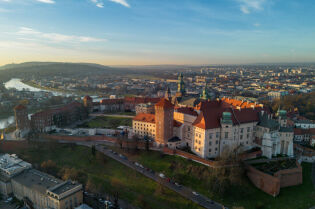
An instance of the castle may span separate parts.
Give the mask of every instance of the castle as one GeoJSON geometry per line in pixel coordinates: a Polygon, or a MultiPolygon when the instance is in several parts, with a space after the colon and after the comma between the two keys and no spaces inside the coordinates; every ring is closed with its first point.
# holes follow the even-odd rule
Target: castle
{"type": "Polygon", "coordinates": [[[210,100],[206,88],[198,99],[186,94],[185,87],[182,75],[179,75],[178,90],[175,96],[171,97],[169,89],[165,92],[165,97],[155,104],[155,114],[140,113],[135,116],[133,120],[133,130],[134,134],[142,138],[148,137],[154,140],[155,144],[160,147],[167,146],[170,148],[177,148],[188,147],[197,155],[204,158],[215,158],[221,156],[224,152],[235,150],[244,151],[249,150],[255,147],[260,147],[264,156],[270,158],[279,154],[293,156],[293,129],[287,126],[286,115],[286,111],[280,110],[275,118],[263,105],[259,104],[236,100],[227,98],[215,99],[210,100]]]}

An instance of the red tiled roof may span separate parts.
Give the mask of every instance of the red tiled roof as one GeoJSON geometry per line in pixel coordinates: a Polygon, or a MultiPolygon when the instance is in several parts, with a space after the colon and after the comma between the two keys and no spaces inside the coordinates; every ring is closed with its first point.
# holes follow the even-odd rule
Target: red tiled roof
{"type": "Polygon", "coordinates": [[[124,100],[125,103],[139,104],[144,103],[149,103],[149,102],[154,104],[158,102],[160,99],[161,98],[157,98],[141,97],[125,97],[124,100]]]}
{"type": "Polygon", "coordinates": [[[93,99],[89,96],[87,95],[82,99],[87,100],[91,100],[93,99]]]}
{"type": "Polygon", "coordinates": [[[307,134],[311,135],[315,135],[315,128],[307,129],[298,128],[294,128],[294,134],[297,135],[307,135],[305,134],[309,135],[307,134]]]}
{"type": "Polygon", "coordinates": [[[193,124],[195,126],[204,129],[209,129],[218,128],[221,126],[220,121],[222,117],[223,112],[231,112],[232,114],[232,120],[233,124],[237,124],[254,122],[259,121],[259,115],[258,113],[263,109],[259,108],[255,109],[251,108],[239,109],[241,110],[234,109],[230,107],[226,103],[219,101],[211,101],[209,102],[202,102],[199,106],[200,111],[202,111],[193,124]]]}
{"type": "Polygon", "coordinates": [[[21,104],[20,104],[18,105],[13,109],[18,110],[22,110],[27,108],[23,105],[21,104]]]}
{"type": "Polygon", "coordinates": [[[124,100],[122,99],[102,99],[100,103],[105,105],[106,104],[119,104],[123,103],[124,100]]]}
{"type": "Polygon", "coordinates": [[[246,101],[243,101],[234,99],[226,98],[222,98],[222,101],[227,103],[231,105],[235,108],[237,107],[244,108],[251,108],[255,107],[256,108],[263,107],[263,105],[262,104],[250,103],[246,101]]]}
{"type": "Polygon", "coordinates": [[[156,115],[152,114],[141,113],[137,115],[133,118],[133,120],[138,121],[144,122],[155,123],[155,116],[156,115]]]}
{"type": "Polygon", "coordinates": [[[183,124],[179,122],[174,120],[173,126],[175,127],[179,127],[183,124]]]}
{"type": "Polygon", "coordinates": [[[155,105],[155,106],[160,107],[169,108],[173,108],[174,106],[170,101],[164,98],[163,98],[156,104],[155,105]]]}
{"type": "Polygon", "coordinates": [[[193,108],[187,107],[180,107],[176,108],[176,111],[180,113],[186,114],[194,116],[198,116],[198,114],[193,108]]]}

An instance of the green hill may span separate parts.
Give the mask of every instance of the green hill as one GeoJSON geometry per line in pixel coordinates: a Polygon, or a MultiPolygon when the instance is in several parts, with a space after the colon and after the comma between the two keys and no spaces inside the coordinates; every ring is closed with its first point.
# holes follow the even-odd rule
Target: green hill
{"type": "Polygon", "coordinates": [[[113,68],[101,65],[96,64],[84,63],[69,63],[47,62],[26,62],[28,63],[15,64],[11,64],[0,67],[0,82],[4,82],[12,78],[27,78],[34,75],[39,76],[52,76],[59,75],[75,77],[78,76],[86,76],[90,74],[105,74],[112,75],[124,73],[128,73],[128,70],[121,68],[113,68]]]}

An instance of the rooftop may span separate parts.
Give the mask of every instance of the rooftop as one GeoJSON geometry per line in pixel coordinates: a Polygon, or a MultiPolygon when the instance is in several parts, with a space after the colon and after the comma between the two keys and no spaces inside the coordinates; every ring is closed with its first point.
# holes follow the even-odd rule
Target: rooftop
{"type": "Polygon", "coordinates": [[[5,155],[0,155],[0,170],[1,174],[0,175],[4,175],[7,177],[11,177],[21,172],[26,169],[31,168],[32,166],[31,164],[24,161],[17,157],[17,155],[13,154],[3,154],[5,155]]]}
{"type": "Polygon", "coordinates": [[[63,181],[52,176],[48,174],[42,172],[35,169],[29,169],[24,171],[19,175],[13,178],[14,181],[19,183],[24,186],[33,190],[35,190],[42,194],[46,195],[47,193],[48,192],[54,195],[58,195],[60,197],[57,199],[61,199],[63,194],[71,190],[76,188],[81,189],[82,187],[81,185],[77,183],[73,183],[70,181],[63,181]]]}

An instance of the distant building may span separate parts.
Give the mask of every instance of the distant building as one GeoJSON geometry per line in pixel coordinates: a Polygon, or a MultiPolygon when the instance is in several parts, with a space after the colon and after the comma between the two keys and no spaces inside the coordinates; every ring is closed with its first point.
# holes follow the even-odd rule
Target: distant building
{"type": "Polygon", "coordinates": [[[85,96],[83,99],[83,104],[86,109],[90,112],[94,111],[93,110],[93,99],[89,96],[85,96]]]}
{"type": "Polygon", "coordinates": [[[310,129],[315,128],[315,123],[313,121],[304,119],[305,120],[295,120],[294,123],[296,127],[297,128],[306,129],[310,129]]]}
{"type": "Polygon", "coordinates": [[[71,124],[78,121],[86,119],[88,115],[86,108],[80,103],[78,102],[72,102],[72,103],[56,108],[54,108],[35,113],[31,117],[31,125],[32,131],[37,132],[43,133],[48,132],[53,130],[57,127],[63,127],[71,124]]]}
{"type": "Polygon", "coordinates": [[[98,104],[97,102],[93,103],[93,109],[97,111],[108,112],[118,112],[131,111],[135,112],[136,110],[136,106],[140,104],[146,104],[150,103],[153,105],[158,102],[160,98],[139,97],[138,97],[126,97],[122,99],[105,99],[101,100],[98,104]]]}
{"type": "Polygon", "coordinates": [[[269,100],[281,99],[283,97],[288,95],[290,93],[287,91],[271,91],[273,92],[268,92],[268,96],[269,100]]]}
{"type": "Polygon", "coordinates": [[[0,155],[0,193],[5,196],[14,195],[17,199],[22,200],[31,208],[40,209],[46,208],[61,209],[68,209],[76,207],[83,203],[83,189],[82,185],[74,182],[60,180],[52,176],[32,168],[32,165],[20,159],[15,155],[3,154],[5,155],[0,155]]]}

